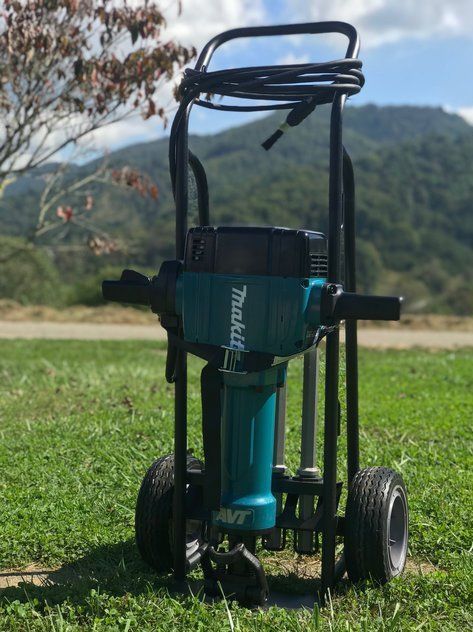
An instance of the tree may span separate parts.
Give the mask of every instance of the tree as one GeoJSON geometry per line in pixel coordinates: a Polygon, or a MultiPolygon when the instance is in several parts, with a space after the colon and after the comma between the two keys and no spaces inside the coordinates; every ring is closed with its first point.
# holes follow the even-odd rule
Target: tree
{"type": "Polygon", "coordinates": [[[61,306],[65,297],[65,287],[60,276],[60,272],[46,252],[39,249],[27,248],[16,238],[0,236],[0,247],[2,254],[0,281],[0,296],[4,299],[11,299],[23,304],[44,304],[61,306]]]}
{"type": "MultiPolygon", "coordinates": [[[[166,110],[158,101],[159,91],[195,54],[195,50],[164,39],[165,17],[158,4],[145,0],[138,6],[130,7],[125,0],[119,3],[113,0],[37,0],[15,1],[8,0],[3,3],[0,26],[0,192],[18,176],[43,164],[93,131],[136,113],[148,118],[154,116],[165,120],[166,110]]],[[[152,182],[132,169],[108,170],[106,160],[94,172],[71,181],[67,164],[61,162],[56,170],[47,169],[43,175],[44,185],[37,211],[37,218],[20,248],[29,247],[47,234],[68,235],[70,226],[76,226],[87,232],[87,245],[96,254],[112,252],[120,248],[120,244],[93,222],[94,199],[90,187],[99,184],[110,184],[128,187],[153,198],[157,198],[157,188],[152,182]]],[[[0,258],[0,262],[15,257],[15,250],[11,249],[0,258]]]]}
{"type": "Polygon", "coordinates": [[[40,165],[90,132],[128,116],[132,112],[141,111],[145,117],[165,117],[165,110],[156,99],[159,88],[193,57],[195,51],[162,38],[166,19],[157,3],[144,0],[140,6],[131,8],[125,0],[120,3],[110,0],[5,0],[0,25],[0,182],[40,165]]]}
{"type": "MultiPolygon", "coordinates": [[[[65,163],[46,177],[46,184],[39,198],[37,221],[27,238],[27,243],[33,245],[43,236],[52,234],[66,236],[71,226],[81,229],[87,235],[86,246],[96,255],[109,254],[127,249],[125,245],[100,227],[94,219],[95,199],[92,188],[101,185],[120,187],[133,191],[141,196],[156,200],[158,196],[158,187],[148,176],[128,166],[118,169],[110,169],[106,158],[95,169],[80,177],[71,179],[68,173],[69,164],[65,163]]],[[[0,263],[8,258],[8,253],[0,257],[0,263]]]]}

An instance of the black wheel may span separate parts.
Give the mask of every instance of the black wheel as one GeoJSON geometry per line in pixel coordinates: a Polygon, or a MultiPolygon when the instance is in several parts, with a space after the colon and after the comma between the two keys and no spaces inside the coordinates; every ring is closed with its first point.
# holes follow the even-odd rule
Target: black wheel
{"type": "Polygon", "coordinates": [[[356,582],[371,579],[379,583],[385,583],[402,572],[406,561],[408,541],[408,509],[406,489],[402,477],[393,470],[383,467],[371,467],[360,470],[355,476],[349,489],[345,517],[345,556],[348,575],[351,581],[356,582]]]}
{"type": "MultiPolygon", "coordinates": [[[[174,455],[171,454],[156,460],[148,470],[143,480],[138,496],[135,513],[135,528],[136,542],[140,553],[143,560],[155,569],[161,572],[169,572],[173,566],[173,548],[174,543],[172,523],[173,507],[174,475],[174,455]]],[[[203,524],[199,521],[193,520],[187,520],[186,544],[188,556],[192,555],[202,543],[203,524]]],[[[199,469],[203,466],[199,460],[189,455],[187,459],[187,468],[199,469]]],[[[192,503],[192,496],[196,494],[197,490],[189,486],[187,492],[192,503]]]]}

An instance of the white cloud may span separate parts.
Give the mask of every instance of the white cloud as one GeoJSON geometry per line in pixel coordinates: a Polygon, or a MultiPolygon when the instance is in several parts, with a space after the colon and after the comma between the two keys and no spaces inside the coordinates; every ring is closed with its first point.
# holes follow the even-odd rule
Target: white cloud
{"type": "Polygon", "coordinates": [[[311,62],[309,55],[298,55],[290,51],[289,53],[276,60],[276,64],[281,65],[303,64],[311,62]]]}
{"type": "Polygon", "coordinates": [[[436,36],[473,36],[473,0],[320,0],[308,3],[307,0],[289,0],[292,15],[298,20],[312,20],[316,21],[331,20],[339,20],[351,23],[359,30],[364,47],[374,46],[407,38],[426,38],[436,36]]]}
{"type": "Polygon", "coordinates": [[[466,121],[471,125],[473,125],[473,106],[469,106],[467,107],[461,107],[456,109],[456,113],[460,115],[466,121]]]}
{"type": "Polygon", "coordinates": [[[264,23],[265,14],[263,0],[182,0],[182,14],[177,18],[169,12],[167,34],[187,45],[193,44],[199,51],[207,41],[220,32],[233,28],[264,23]]]}
{"type": "Polygon", "coordinates": [[[155,117],[145,120],[141,116],[137,114],[121,121],[116,122],[89,133],[80,143],[81,147],[88,153],[92,153],[116,149],[134,142],[150,141],[162,135],[164,131],[163,124],[161,120],[155,117]]]}

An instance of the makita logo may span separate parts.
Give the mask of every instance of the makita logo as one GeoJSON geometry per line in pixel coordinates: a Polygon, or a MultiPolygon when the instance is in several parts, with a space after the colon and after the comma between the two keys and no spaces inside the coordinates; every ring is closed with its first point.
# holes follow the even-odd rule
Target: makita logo
{"type": "Polygon", "coordinates": [[[221,508],[216,517],[216,521],[223,522],[227,524],[242,525],[245,523],[246,518],[252,516],[253,512],[252,510],[244,510],[225,508],[221,508]]]}
{"type": "Polygon", "coordinates": [[[243,323],[243,307],[245,300],[247,291],[247,287],[245,284],[242,289],[232,288],[231,317],[230,348],[234,349],[243,350],[245,349],[245,338],[244,334],[245,326],[243,323]]]}

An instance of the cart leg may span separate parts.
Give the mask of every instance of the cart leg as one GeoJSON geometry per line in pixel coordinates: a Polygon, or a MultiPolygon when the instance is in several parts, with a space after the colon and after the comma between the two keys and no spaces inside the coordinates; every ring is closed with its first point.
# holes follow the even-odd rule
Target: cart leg
{"type": "Polygon", "coordinates": [[[333,588],[335,580],[335,548],[337,521],[336,513],[337,509],[337,447],[339,414],[338,393],[339,347],[339,334],[338,329],[329,333],[327,337],[326,352],[325,424],[324,449],[323,494],[323,527],[322,550],[322,575],[321,598],[325,598],[327,591],[333,588]]]}
{"type": "MultiPolygon", "coordinates": [[[[337,446],[339,419],[338,385],[339,381],[339,332],[338,327],[328,333],[326,340],[325,416],[324,425],[325,434],[324,441],[323,506],[322,573],[321,599],[324,599],[328,590],[333,588],[335,581],[335,550],[337,519],[336,513],[337,509],[337,446]]],[[[331,112],[330,133],[329,208],[328,253],[328,270],[327,277],[329,283],[339,283],[341,275],[340,249],[341,245],[343,157],[342,132],[342,112],[345,101],[345,94],[334,98],[331,112]]]]}
{"type": "MultiPolygon", "coordinates": [[[[346,353],[346,395],[347,417],[347,472],[349,485],[359,468],[359,425],[358,402],[358,363],[357,340],[357,320],[347,320],[345,325],[346,337],[345,349],[346,353]]],[[[343,153],[344,220],[345,234],[345,283],[347,292],[356,292],[356,253],[355,234],[356,230],[355,223],[355,187],[353,167],[350,157],[344,148],[343,153]]]]}
{"type": "Polygon", "coordinates": [[[348,484],[352,481],[359,468],[359,427],[358,404],[358,365],[357,342],[357,320],[347,320],[345,324],[346,344],[345,343],[346,357],[346,383],[347,417],[347,462],[348,484]]]}
{"type": "Polygon", "coordinates": [[[187,358],[185,352],[179,349],[177,359],[175,389],[175,422],[174,461],[175,465],[174,476],[174,505],[173,509],[174,545],[174,578],[178,581],[184,580],[186,575],[186,527],[185,504],[187,469],[187,358]]]}
{"type": "MultiPolygon", "coordinates": [[[[174,533],[174,578],[179,581],[184,580],[186,575],[186,528],[185,503],[187,471],[187,354],[183,350],[179,350],[176,357],[175,406],[175,424],[174,457],[175,461],[174,484],[174,517],[173,521],[174,533]]],[[[176,150],[176,179],[175,186],[176,220],[175,230],[176,242],[176,259],[183,259],[184,255],[187,230],[188,196],[188,118],[190,107],[188,107],[182,118],[179,128],[176,150]]]]}

